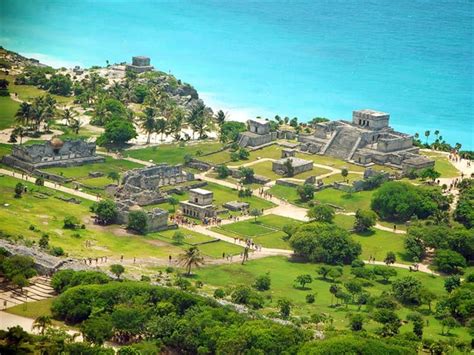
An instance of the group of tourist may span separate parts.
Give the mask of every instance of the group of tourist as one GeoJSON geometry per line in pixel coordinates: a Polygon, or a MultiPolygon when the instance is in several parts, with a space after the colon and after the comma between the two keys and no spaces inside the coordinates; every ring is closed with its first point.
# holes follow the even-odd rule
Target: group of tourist
{"type": "Polygon", "coordinates": [[[92,258],[90,257],[82,259],[83,263],[87,265],[92,265],[92,262],[95,261],[95,265],[97,265],[100,263],[107,263],[108,259],[107,255],[102,257],[98,257],[92,258]]]}
{"type": "Polygon", "coordinates": [[[272,199],[273,195],[271,194],[262,187],[258,189],[258,195],[263,198],[268,199],[272,199]]]}
{"type": "Polygon", "coordinates": [[[254,243],[253,239],[249,238],[241,239],[243,238],[234,237],[234,243],[237,244],[245,244],[245,246],[256,251],[260,251],[262,250],[262,246],[255,243],[254,243]]]}
{"type": "Polygon", "coordinates": [[[193,227],[197,225],[197,222],[190,219],[184,216],[184,215],[177,214],[175,215],[171,215],[170,217],[170,221],[176,223],[177,225],[181,225],[189,227],[193,227]]]}

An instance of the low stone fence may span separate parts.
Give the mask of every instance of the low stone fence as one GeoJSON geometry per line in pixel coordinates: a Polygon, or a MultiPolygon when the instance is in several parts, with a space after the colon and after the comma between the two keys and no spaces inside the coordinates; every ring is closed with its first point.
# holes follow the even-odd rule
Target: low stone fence
{"type": "Polygon", "coordinates": [[[45,179],[60,183],[67,183],[72,181],[72,179],[56,174],[48,172],[46,172],[42,170],[37,169],[33,171],[33,173],[35,176],[42,177],[45,179]]]}
{"type": "Polygon", "coordinates": [[[202,171],[206,171],[216,166],[216,165],[211,164],[195,158],[192,158],[191,161],[187,162],[185,165],[188,167],[202,171]]]}
{"type": "Polygon", "coordinates": [[[279,179],[277,179],[275,183],[278,185],[290,187],[297,187],[301,185],[302,184],[294,181],[279,179]]]}

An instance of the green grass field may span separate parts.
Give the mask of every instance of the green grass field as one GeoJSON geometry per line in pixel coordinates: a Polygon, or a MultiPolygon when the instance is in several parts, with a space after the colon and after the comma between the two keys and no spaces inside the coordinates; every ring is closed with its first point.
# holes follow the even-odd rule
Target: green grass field
{"type": "Polygon", "coordinates": [[[453,166],[446,155],[440,153],[434,152],[427,152],[423,151],[422,154],[431,158],[435,160],[435,170],[439,172],[442,178],[451,178],[460,176],[460,172],[453,166]]]}
{"type": "Polygon", "coordinates": [[[163,242],[156,243],[156,239],[151,235],[142,236],[129,234],[122,227],[115,225],[104,227],[91,224],[89,208],[92,202],[83,200],[81,204],[68,203],[54,197],[57,196],[68,196],[50,189],[26,183],[30,191],[19,198],[14,198],[14,188],[18,180],[4,175],[0,180],[0,217],[1,223],[0,230],[7,235],[20,236],[33,242],[38,242],[43,232],[48,234],[50,238],[50,245],[62,247],[72,257],[89,257],[123,255],[127,257],[140,256],[168,257],[169,254],[178,255],[183,249],[163,242]],[[63,229],[63,218],[70,215],[74,216],[86,225],[86,229],[71,230],[63,229]],[[93,246],[86,249],[85,240],[90,240],[93,246]],[[30,226],[34,226],[36,231],[30,230],[30,226]]]}
{"type": "Polygon", "coordinates": [[[290,249],[288,242],[283,240],[285,234],[282,230],[283,226],[287,224],[294,223],[299,224],[300,222],[293,219],[275,215],[268,215],[257,218],[257,222],[253,219],[228,224],[217,227],[213,227],[212,230],[233,238],[240,238],[244,239],[248,238],[252,238],[254,242],[268,248],[290,249]]]}
{"type": "MultiPolygon", "coordinates": [[[[261,293],[272,298],[262,312],[277,311],[276,303],[282,298],[289,299],[292,303],[292,315],[309,316],[312,314],[323,312],[331,315],[334,319],[334,326],[338,329],[347,329],[348,321],[347,312],[357,312],[357,306],[349,305],[347,309],[343,306],[331,307],[331,295],[329,291],[330,282],[320,279],[316,272],[318,265],[309,263],[293,262],[283,257],[269,257],[261,259],[249,261],[246,265],[232,264],[205,267],[195,270],[196,279],[203,281],[208,292],[213,292],[214,287],[219,287],[229,290],[232,285],[252,285],[256,277],[269,272],[271,279],[271,290],[261,293]],[[294,289],[294,281],[299,274],[309,274],[313,276],[313,282],[307,286],[308,290],[294,289]],[[308,293],[315,293],[316,299],[315,304],[307,304],[304,299],[308,293]]],[[[422,284],[440,297],[446,293],[443,287],[444,282],[441,277],[434,277],[420,272],[411,274],[408,270],[396,269],[399,277],[411,275],[419,279],[422,284]]],[[[430,325],[425,327],[424,332],[425,337],[441,337],[441,327],[438,320],[430,315],[426,317],[430,325]]],[[[372,281],[370,286],[365,288],[373,295],[380,295],[383,291],[391,290],[391,283],[385,284],[378,281],[372,281]]],[[[453,336],[466,340],[471,339],[466,328],[457,328],[452,331],[453,336]]],[[[367,311],[364,306],[360,312],[366,316],[366,329],[372,331],[380,325],[369,320],[367,311]]],[[[352,278],[350,274],[350,267],[344,266],[344,274],[339,283],[343,288],[343,283],[352,278]]],[[[396,311],[402,319],[406,319],[407,314],[413,311],[403,307],[396,311]]],[[[401,329],[402,333],[412,331],[412,324],[404,324],[401,329]]],[[[427,306],[422,306],[420,310],[428,312],[427,306]]]]}
{"type": "MultiPolygon", "coordinates": [[[[68,167],[59,167],[43,169],[44,171],[69,178],[82,184],[94,188],[104,188],[105,186],[116,182],[106,177],[109,172],[117,172],[122,176],[125,171],[137,168],[143,168],[144,166],[140,164],[126,160],[120,159],[116,159],[106,156],[104,163],[99,163],[68,167]],[[89,177],[89,172],[99,172],[105,175],[103,176],[95,178],[89,177]]],[[[97,194],[97,191],[93,192],[97,194]]]]}
{"type": "Polygon", "coordinates": [[[184,158],[187,154],[200,159],[205,157],[198,156],[198,152],[205,154],[217,151],[222,147],[222,144],[214,141],[205,141],[207,142],[193,143],[188,143],[181,147],[177,144],[164,144],[159,146],[140,149],[134,149],[125,151],[124,154],[136,159],[147,161],[152,161],[155,163],[167,163],[172,165],[184,163],[184,158]]]}
{"type": "MultiPolygon", "coordinates": [[[[16,93],[21,100],[31,102],[35,98],[39,96],[46,95],[47,91],[43,90],[31,85],[16,85],[14,82],[16,77],[11,75],[6,75],[0,72],[0,79],[6,79],[10,82],[8,87],[10,93],[16,93]]],[[[71,97],[67,97],[55,95],[52,95],[59,104],[64,104],[71,103],[74,99],[71,97]]]]}
{"type": "MultiPolygon", "coordinates": [[[[370,205],[371,197],[374,191],[363,191],[350,194],[336,189],[329,188],[314,193],[314,200],[325,204],[329,204],[337,206],[345,210],[354,212],[358,209],[369,209],[370,205]]],[[[275,185],[268,191],[272,194],[279,198],[286,200],[291,203],[299,206],[308,207],[306,203],[301,202],[295,188],[281,185],[275,185]]]]}
{"type": "MultiPolygon", "coordinates": [[[[281,175],[276,174],[272,169],[272,161],[265,161],[263,162],[255,164],[249,167],[254,170],[255,174],[264,176],[272,180],[276,180],[285,177],[281,175]]],[[[294,175],[293,178],[298,179],[305,179],[311,176],[317,176],[331,172],[330,170],[318,167],[314,167],[312,170],[308,171],[298,174],[294,175]]]]}
{"type": "Polygon", "coordinates": [[[0,101],[0,130],[14,126],[15,122],[15,115],[18,109],[20,104],[9,97],[0,96],[0,101]]]}
{"type": "Polygon", "coordinates": [[[361,259],[368,260],[370,256],[374,257],[377,261],[383,261],[386,256],[387,252],[391,251],[395,253],[397,258],[397,262],[411,264],[405,254],[404,246],[405,234],[398,234],[373,228],[372,230],[364,233],[352,233],[351,235],[353,239],[360,243],[362,247],[361,259]]]}

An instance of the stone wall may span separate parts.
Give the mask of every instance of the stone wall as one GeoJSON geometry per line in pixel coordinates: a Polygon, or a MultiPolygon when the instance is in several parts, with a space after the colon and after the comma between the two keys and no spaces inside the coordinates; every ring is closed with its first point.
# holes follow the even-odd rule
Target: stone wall
{"type": "Polygon", "coordinates": [[[93,163],[97,163],[105,161],[104,157],[96,155],[96,148],[95,143],[78,140],[72,140],[63,142],[57,139],[55,143],[53,138],[53,141],[49,141],[42,144],[26,145],[14,145],[12,149],[12,154],[4,156],[1,161],[10,166],[21,168],[30,171],[41,168],[56,167],[65,167],[93,163]]]}

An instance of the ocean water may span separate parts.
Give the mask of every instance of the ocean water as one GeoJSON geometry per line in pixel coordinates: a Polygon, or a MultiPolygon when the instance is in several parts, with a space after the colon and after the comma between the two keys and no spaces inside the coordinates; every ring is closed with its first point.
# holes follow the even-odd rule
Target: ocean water
{"type": "Polygon", "coordinates": [[[470,0],[452,1],[386,0],[200,1],[98,1],[68,0],[58,1],[0,0],[0,45],[30,56],[34,56],[51,65],[105,65],[106,60],[113,62],[129,61],[132,55],[149,55],[155,67],[193,84],[211,107],[228,111],[232,119],[243,119],[257,115],[271,117],[275,115],[298,117],[305,122],[315,116],[350,119],[352,109],[371,108],[391,113],[391,123],[396,129],[410,133],[439,130],[449,143],[461,142],[466,149],[474,149],[474,2],[470,0]]]}

